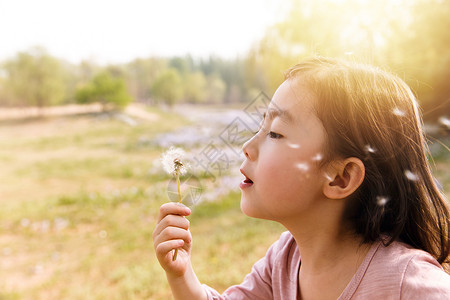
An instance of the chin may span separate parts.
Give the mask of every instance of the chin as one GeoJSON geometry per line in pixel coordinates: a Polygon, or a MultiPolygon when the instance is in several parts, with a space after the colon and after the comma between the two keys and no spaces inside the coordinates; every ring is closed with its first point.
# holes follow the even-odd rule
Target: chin
{"type": "Polygon", "coordinates": [[[248,200],[246,200],[244,195],[242,193],[241,195],[240,208],[242,212],[246,215],[250,217],[254,217],[252,213],[252,208],[250,204],[249,202],[248,204],[248,200]]]}
{"type": "Polygon", "coordinates": [[[266,219],[262,215],[260,211],[257,207],[254,206],[256,205],[247,199],[246,200],[244,195],[241,195],[241,199],[240,206],[241,210],[245,215],[249,217],[261,219],[266,219]]]}

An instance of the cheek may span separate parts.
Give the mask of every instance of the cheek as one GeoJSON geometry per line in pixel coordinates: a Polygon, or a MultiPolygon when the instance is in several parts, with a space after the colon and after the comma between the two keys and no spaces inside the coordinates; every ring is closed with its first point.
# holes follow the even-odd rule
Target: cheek
{"type": "Polygon", "coordinates": [[[298,180],[300,174],[293,164],[290,159],[276,160],[272,159],[265,164],[262,164],[260,169],[258,173],[265,176],[261,176],[261,187],[265,188],[265,193],[270,194],[274,194],[278,195],[286,193],[298,180]]]}
{"type": "Polygon", "coordinates": [[[261,185],[267,195],[275,196],[276,197],[283,196],[289,198],[293,196],[306,195],[314,192],[317,187],[320,180],[319,175],[319,171],[317,167],[317,162],[306,159],[302,159],[297,156],[293,156],[289,157],[287,153],[282,160],[274,161],[274,160],[262,165],[259,173],[264,175],[261,179],[261,185]]]}

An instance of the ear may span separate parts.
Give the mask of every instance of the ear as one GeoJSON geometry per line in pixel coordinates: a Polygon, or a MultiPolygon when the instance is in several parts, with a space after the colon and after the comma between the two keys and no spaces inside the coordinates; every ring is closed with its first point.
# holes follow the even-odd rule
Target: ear
{"type": "Polygon", "coordinates": [[[365,173],[365,169],[364,165],[360,159],[354,157],[350,157],[343,160],[333,163],[328,169],[325,183],[323,189],[324,195],[330,199],[343,199],[349,196],[360,186],[364,179],[365,173]]]}

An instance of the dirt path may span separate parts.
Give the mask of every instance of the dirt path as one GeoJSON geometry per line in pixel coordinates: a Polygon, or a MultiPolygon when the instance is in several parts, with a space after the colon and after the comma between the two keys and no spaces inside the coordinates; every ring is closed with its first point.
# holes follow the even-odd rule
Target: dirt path
{"type": "MultiPolygon", "coordinates": [[[[102,112],[102,106],[97,103],[95,104],[91,104],[83,105],[73,104],[61,106],[48,107],[40,109],[36,107],[12,108],[0,108],[0,120],[8,120],[21,119],[41,117],[65,116],[70,115],[91,113],[102,112]]],[[[155,121],[158,119],[157,115],[148,112],[143,105],[136,103],[132,103],[125,109],[124,113],[131,117],[135,117],[149,121],[155,121]]]]}

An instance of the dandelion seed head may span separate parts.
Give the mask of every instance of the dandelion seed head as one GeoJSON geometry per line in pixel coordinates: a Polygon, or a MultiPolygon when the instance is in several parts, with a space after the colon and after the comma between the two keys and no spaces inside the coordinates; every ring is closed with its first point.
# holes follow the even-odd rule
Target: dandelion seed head
{"type": "Polygon", "coordinates": [[[405,116],[405,112],[396,107],[395,107],[392,112],[393,114],[401,117],[405,116]]]}
{"type": "Polygon", "coordinates": [[[415,181],[419,180],[419,176],[411,171],[410,170],[406,170],[405,169],[404,174],[407,178],[408,180],[415,181]]]}
{"type": "Polygon", "coordinates": [[[169,174],[175,175],[177,173],[181,175],[185,174],[187,170],[187,166],[184,162],[183,164],[183,159],[186,155],[183,149],[179,148],[172,147],[162,155],[161,160],[162,165],[165,171],[169,174]]]}
{"type": "Polygon", "coordinates": [[[377,150],[373,147],[369,145],[365,145],[365,151],[369,153],[375,153],[376,151],[377,150]]]}
{"type": "Polygon", "coordinates": [[[377,195],[376,200],[378,206],[382,206],[386,205],[389,200],[390,200],[389,197],[383,196],[378,196],[377,195]]]}

